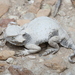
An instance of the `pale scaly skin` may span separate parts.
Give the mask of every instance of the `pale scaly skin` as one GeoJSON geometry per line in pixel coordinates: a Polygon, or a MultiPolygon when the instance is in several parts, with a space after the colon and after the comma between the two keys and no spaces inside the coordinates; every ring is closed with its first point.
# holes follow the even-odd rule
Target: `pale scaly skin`
{"type": "MultiPolygon", "coordinates": [[[[73,49],[75,52],[75,46],[71,39],[68,35],[66,31],[54,20],[48,17],[39,17],[33,20],[29,23],[22,26],[21,27],[16,25],[8,25],[8,26],[5,31],[4,37],[6,40],[6,41],[10,42],[10,43],[15,45],[20,46],[24,45],[26,48],[22,53],[21,51],[21,55],[27,55],[33,53],[35,53],[41,51],[41,47],[38,45],[45,42],[48,42],[49,45],[53,47],[54,48],[48,49],[42,54],[45,55],[46,55],[52,52],[53,52],[53,54],[57,52],[59,50],[59,46],[58,43],[62,45],[64,47],[73,49]]],[[[69,57],[69,61],[72,62],[74,62],[70,59],[74,56],[75,56],[75,54],[73,54],[69,57]]]]}

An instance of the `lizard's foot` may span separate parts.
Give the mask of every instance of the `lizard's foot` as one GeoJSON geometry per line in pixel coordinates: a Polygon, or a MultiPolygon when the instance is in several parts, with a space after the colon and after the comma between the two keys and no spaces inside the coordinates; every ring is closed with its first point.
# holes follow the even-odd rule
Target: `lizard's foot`
{"type": "Polygon", "coordinates": [[[22,50],[18,52],[16,52],[16,56],[20,56],[25,55],[25,56],[31,54],[28,52],[30,51],[26,49],[24,50],[22,52],[22,50]]]}
{"type": "Polygon", "coordinates": [[[25,55],[25,56],[30,54],[28,50],[26,49],[20,53],[22,54],[20,55],[25,55]]]}
{"type": "Polygon", "coordinates": [[[51,53],[54,54],[59,50],[57,49],[55,49],[51,48],[53,49],[48,49],[41,55],[45,56],[51,53]]]}

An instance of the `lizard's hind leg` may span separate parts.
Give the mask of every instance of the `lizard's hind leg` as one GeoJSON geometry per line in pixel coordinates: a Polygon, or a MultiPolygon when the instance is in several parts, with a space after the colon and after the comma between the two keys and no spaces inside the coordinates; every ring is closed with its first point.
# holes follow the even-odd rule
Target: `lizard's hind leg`
{"type": "Polygon", "coordinates": [[[59,50],[59,45],[57,44],[61,41],[60,40],[59,36],[52,36],[54,37],[50,38],[48,42],[50,46],[54,47],[50,49],[48,49],[41,55],[46,55],[51,53],[54,54],[59,50]]]}

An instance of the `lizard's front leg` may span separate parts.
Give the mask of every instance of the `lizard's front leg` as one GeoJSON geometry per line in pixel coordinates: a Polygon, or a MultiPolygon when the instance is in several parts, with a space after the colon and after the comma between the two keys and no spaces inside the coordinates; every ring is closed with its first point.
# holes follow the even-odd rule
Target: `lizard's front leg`
{"type": "Polygon", "coordinates": [[[38,52],[41,50],[41,47],[38,46],[34,44],[28,44],[24,46],[28,49],[26,49],[20,53],[22,54],[20,55],[26,55],[38,52]]]}

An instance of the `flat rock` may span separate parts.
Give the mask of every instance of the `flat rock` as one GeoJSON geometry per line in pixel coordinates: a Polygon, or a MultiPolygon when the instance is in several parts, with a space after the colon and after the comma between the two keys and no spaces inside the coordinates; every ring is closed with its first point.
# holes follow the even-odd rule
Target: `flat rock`
{"type": "Polygon", "coordinates": [[[8,69],[12,75],[34,75],[33,72],[32,72],[26,68],[20,68],[19,66],[15,68],[12,66],[11,65],[8,69]]]}
{"type": "Polygon", "coordinates": [[[49,60],[46,60],[44,64],[46,64],[44,65],[52,69],[57,71],[58,73],[62,72],[67,69],[67,68],[66,64],[62,58],[58,57],[55,57],[49,60]]]}
{"type": "Polygon", "coordinates": [[[49,9],[40,9],[37,14],[36,16],[38,17],[45,16],[49,16],[51,12],[51,10],[49,9]]]}
{"type": "Polygon", "coordinates": [[[57,0],[45,0],[44,3],[51,4],[49,5],[54,5],[57,0]]]}
{"type": "Polygon", "coordinates": [[[35,14],[33,13],[25,13],[27,14],[23,15],[23,19],[28,20],[33,20],[35,18],[35,14]]]}
{"type": "Polygon", "coordinates": [[[0,0],[0,17],[4,15],[8,10],[10,6],[10,4],[9,0],[0,0]]]}
{"type": "Polygon", "coordinates": [[[15,20],[13,19],[1,19],[0,22],[0,27],[7,27],[8,23],[11,22],[15,22],[15,20]]]}
{"type": "Polygon", "coordinates": [[[5,60],[9,58],[10,57],[14,56],[15,55],[15,51],[7,50],[4,50],[0,51],[0,60],[5,60]]]}
{"type": "Polygon", "coordinates": [[[43,4],[41,8],[42,9],[50,9],[52,7],[48,4],[43,4]]]}
{"type": "Polygon", "coordinates": [[[34,3],[34,0],[31,0],[27,2],[30,4],[34,3]]]}
{"type": "Polygon", "coordinates": [[[36,14],[39,10],[41,8],[42,2],[44,0],[36,0],[30,7],[28,11],[36,14]]]}
{"type": "Polygon", "coordinates": [[[21,26],[25,24],[30,22],[30,20],[21,19],[17,19],[19,20],[16,20],[17,24],[21,26]]]}

